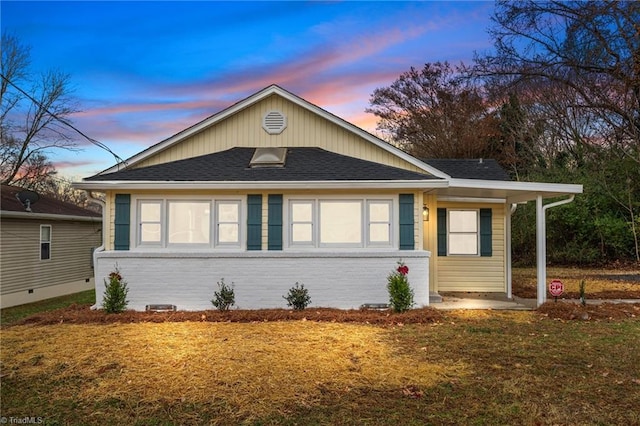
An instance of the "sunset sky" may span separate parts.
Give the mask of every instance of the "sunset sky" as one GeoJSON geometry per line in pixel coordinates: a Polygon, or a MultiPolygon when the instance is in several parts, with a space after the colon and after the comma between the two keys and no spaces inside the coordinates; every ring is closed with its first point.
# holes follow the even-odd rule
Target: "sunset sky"
{"type": "MultiPolygon", "coordinates": [[[[80,112],[72,116],[73,124],[89,136],[109,146],[116,154],[125,159],[271,84],[277,84],[299,96],[369,131],[375,131],[376,117],[364,112],[375,88],[389,85],[402,73],[412,66],[421,68],[425,62],[448,61],[453,63],[470,62],[474,51],[481,52],[492,48],[487,31],[494,4],[489,2],[112,2],[17,2],[3,0],[0,5],[2,31],[16,36],[22,43],[31,47],[31,71],[38,73],[53,69],[69,73],[80,112]]],[[[77,179],[92,175],[114,164],[112,155],[79,138],[80,152],[51,152],[49,156],[62,174],[77,179]]]]}

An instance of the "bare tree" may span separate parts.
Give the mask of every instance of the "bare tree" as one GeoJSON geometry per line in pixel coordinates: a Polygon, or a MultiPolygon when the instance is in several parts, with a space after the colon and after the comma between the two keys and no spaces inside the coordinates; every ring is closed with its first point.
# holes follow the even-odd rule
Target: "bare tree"
{"type": "Polygon", "coordinates": [[[468,79],[461,78],[459,69],[453,67],[446,62],[427,63],[420,71],[412,67],[389,86],[375,90],[370,100],[370,107],[365,110],[379,117],[378,130],[386,134],[391,141],[417,157],[428,158],[472,158],[491,156],[489,140],[495,137],[499,130],[495,113],[486,103],[479,87],[472,85],[468,79]]]}
{"type": "Polygon", "coordinates": [[[501,1],[497,4],[490,33],[494,39],[495,53],[477,55],[474,73],[480,76],[501,76],[513,87],[525,88],[533,82],[539,87],[545,82],[556,88],[562,87],[571,102],[564,105],[571,114],[584,117],[600,129],[599,137],[590,139],[600,144],[604,140],[618,145],[619,149],[640,165],[640,3],[629,1],[527,1],[501,1]],[[613,139],[606,133],[616,133],[613,139]]]}
{"type": "Polygon", "coordinates": [[[599,198],[605,196],[614,202],[591,221],[612,220],[607,226],[613,228],[621,223],[628,228],[632,237],[636,261],[640,262],[640,144],[640,3],[631,1],[525,1],[498,1],[493,18],[494,24],[490,30],[495,48],[493,52],[476,56],[472,74],[488,81],[497,81],[509,91],[517,92],[530,119],[545,123],[538,142],[548,167],[563,170],[583,171],[590,205],[606,204],[599,198]]]}
{"type": "Polygon", "coordinates": [[[48,154],[56,149],[75,150],[75,143],[63,122],[73,113],[78,112],[70,95],[69,76],[58,71],[50,71],[38,76],[32,76],[29,72],[29,49],[20,43],[16,37],[3,33],[1,44],[2,51],[0,97],[0,137],[1,141],[0,154],[0,183],[9,184],[28,176],[30,180],[47,179],[51,174],[51,166],[46,160],[48,154]],[[50,167],[42,167],[43,163],[48,163],[50,167]]]}

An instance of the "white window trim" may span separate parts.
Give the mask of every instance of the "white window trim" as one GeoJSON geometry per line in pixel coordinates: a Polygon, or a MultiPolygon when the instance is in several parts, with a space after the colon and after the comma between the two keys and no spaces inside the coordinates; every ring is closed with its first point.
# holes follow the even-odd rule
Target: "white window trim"
{"type": "Polygon", "coordinates": [[[247,199],[246,195],[238,196],[199,196],[179,195],[160,198],[156,195],[143,196],[132,196],[132,200],[131,205],[136,207],[131,209],[130,218],[132,225],[130,228],[130,241],[135,241],[136,245],[130,250],[208,250],[212,249],[223,250],[227,249],[232,250],[246,250],[246,205],[247,199]],[[210,209],[215,209],[216,202],[237,202],[239,206],[239,242],[235,244],[228,243],[216,244],[217,238],[217,219],[215,210],[211,211],[209,228],[210,234],[208,244],[187,244],[177,243],[169,244],[167,239],[168,231],[168,209],[170,201],[193,202],[210,202],[210,209]],[[140,243],[140,214],[139,203],[145,201],[157,201],[161,202],[161,216],[162,220],[161,227],[161,238],[162,244],[158,244],[140,243]]]}
{"type": "Polygon", "coordinates": [[[212,219],[213,216],[212,211],[212,199],[182,199],[168,198],[165,203],[165,214],[164,216],[165,220],[164,227],[166,239],[165,240],[165,246],[170,249],[177,248],[208,248],[212,246],[213,231],[212,226],[215,226],[215,222],[212,219]],[[208,204],[209,210],[209,228],[208,243],[171,243],[168,238],[169,234],[169,223],[171,219],[169,211],[170,211],[170,203],[181,203],[208,204]]]}
{"type": "Polygon", "coordinates": [[[318,225],[318,234],[317,245],[321,248],[361,248],[365,247],[366,242],[368,239],[368,228],[365,233],[366,215],[365,208],[366,204],[365,199],[354,198],[352,199],[342,199],[329,198],[325,199],[318,199],[317,206],[317,212],[316,221],[318,225]],[[360,207],[360,242],[356,243],[323,243],[321,240],[322,231],[321,216],[321,207],[323,203],[346,203],[344,202],[353,203],[359,203],[360,207]]]}
{"type": "Polygon", "coordinates": [[[318,233],[317,212],[316,207],[317,203],[317,199],[291,199],[286,202],[287,206],[287,216],[284,218],[288,235],[288,244],[290,247],[301,248],[315,248],[318,240],[318,233]],[[293,242],[293,228],[294,222],[292,220],[293,215],[292,211],[295,204],[311,204],[312,214],[312,218],[311,222],[302,221],[294,223],[302,224],[310,223],[312,227],[312,238],[311,242],[293,242]]]}
{"type": "Polygon", "coordinates": [[[52,259],[52,225],[40,225],[39,231],[40,231],[39,240],[40,238],[39,251],[39,257],[41,261],[47,261],[52,259]],[[44,243],[48,243],[49,245],[49,252],[48,250],[49,257],[45,259],[42,258],[42,244],[44,243]],[[47,241],[43,241],[42,238],[42,229],[45,228],[49,228],[49,240],[47,241]]]}
{"type": "Polygon", "coordinates": [[[480,257],[480,209],[462,208],[447,208],[447,255],[457,257],[480,257]],[[475,233],[471,232],[453,232],[450,230],[451,226],[451,212],[466,212],[469,211],[474,211],[476,214],[476,229],[475,233]],[[476,238],[476,253],[471,254],[469,253],[451,253],[451,245],[450,236],[451,234],[458,235],[468,235],[475,234],[476,238]]]}
{"type": "MultiPolygon", "coordinates": [[[[221,199],[217,198],[212,204],[214,209],[212,217],[213,218],[210,231],[213,235],[211,237],[214,241],[215,247],[234,248],[238,248],[242,247],[244,236],[243,228],[243,223],[246,224],[246,220],[243,221],[242,213],[243,211],[241,201],[236,199],[221,199]],[[219,239],[220,236],[218,231],[220,223],[218,215],[218,206],[221,204],[233,204],[238,206],[238,242],[220,242],[219,239]]],[[[230,224],[235,222],[221,222],[224,224],[230,224]]]]}
{"type": "Polygon", "coordinates": [[[364,225],[366,230],[366,245],[369,247],[381,247],[386,248],[393,247],[394,243],[394,217],[395,219],[394,210],[394,204],[392,199],[366,199],[365,214],[366,221],[364,225]],[[389,219],[388,223],[389,229],[389,242],[370,242],[370,227],[372,223],[378,224],[383,222],[372,222],[370,216],[370,204],[388,204],[389,208],[389,219]]]}
{"type": "MultiPolygon", "coordinates": [[[[135,204],[136,208],[136,217],[135,224],[137,237],[136,242],[136,246],[143,247],[165,247],[165,239],[166,233],[163,229],[166,221],[165,216],[165,200],[161,199],[138,199],[135,204]],[[141,208],[142,203],[153,203],[160,204],[160,242],[144,242],[141,240],[142,236],[141,227],[142,229],[141,208]]],[[[147,223],[156,223],[154,222],[144,222],[147,223]]]]}
{"type": "Polygon", "coordinates": [[[283,240],[288,244],[282,249],[286,250],[289,249],[293,250],[300,249],[337,249],[341,248],[348,249],[397,249],[399,245],[398,235],[399,235],[398,211],[399,207],[397,194],[389,194],[387,197],[379,195],[372,196],[353,194],[355,195],[336,195],[320,196],[311,198],[307,195],[295,196],[285,196],[283,202],[286,207],[283,210],[283,228],[285,233],[283,240]],[[321,201],[355,201],[363,203],[361,211],[362,217],[362,242],[359,244],[324,244],[320,242],[320,220],[319,216],[320,206],[321,201]],[[313,202],[313,236],[314,240],[313,244],[303,243],[293,243],[291,240],[292,225],[291,218],[291,206],[293,202],[313,202]],[[369,202],[386,202],[390,203],[390,243],[371,243],[369,240],[369,202]]]}

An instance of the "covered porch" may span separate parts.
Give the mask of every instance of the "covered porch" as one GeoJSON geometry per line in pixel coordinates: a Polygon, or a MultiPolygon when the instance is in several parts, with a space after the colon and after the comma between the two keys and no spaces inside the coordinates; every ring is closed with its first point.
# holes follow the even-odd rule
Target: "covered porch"
{"type": "Polygon", "coordinates": [[[513,300],[512,287],[511,242],[511,228],[512,216],[519,205],[529,202],[536,202],[536,233],[537,289],[536,306],[542,305],[547,299],[546,282],[546,231],[545,218],[547,210],[572,202],[576,194],[582,193],[582,185],[546,183],[501,181],[473,179],[453,179],[446,188],[435,188],[425,191],[423,195],[423,249],[432,251],[430,270],[430,293],[432,302],[437,302],[442,295],[453,291],[503,294],[505,300],[513,300]],[[493,251],[485,258],[481,257],[480,249],[476,255],[457,255],[442,251],[442,235],[449,237],[449,227],[441,223],[447,219],[442,212],[447,209],[490,210],[493,214],[489,220],[492,224],[490,231],[493,251]]]}

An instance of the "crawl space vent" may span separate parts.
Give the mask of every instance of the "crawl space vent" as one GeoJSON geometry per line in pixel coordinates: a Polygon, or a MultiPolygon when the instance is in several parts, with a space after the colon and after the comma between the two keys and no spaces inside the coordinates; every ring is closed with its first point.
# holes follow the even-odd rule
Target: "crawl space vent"
{"type": "Polygon", "coordinates": [[[270,134],[279,134],[285,129],[287,125],[287,121],[285,115],[278,111],[271,111],[264,115],[263,122],[263,127],[266,132],[270,134]]]}

